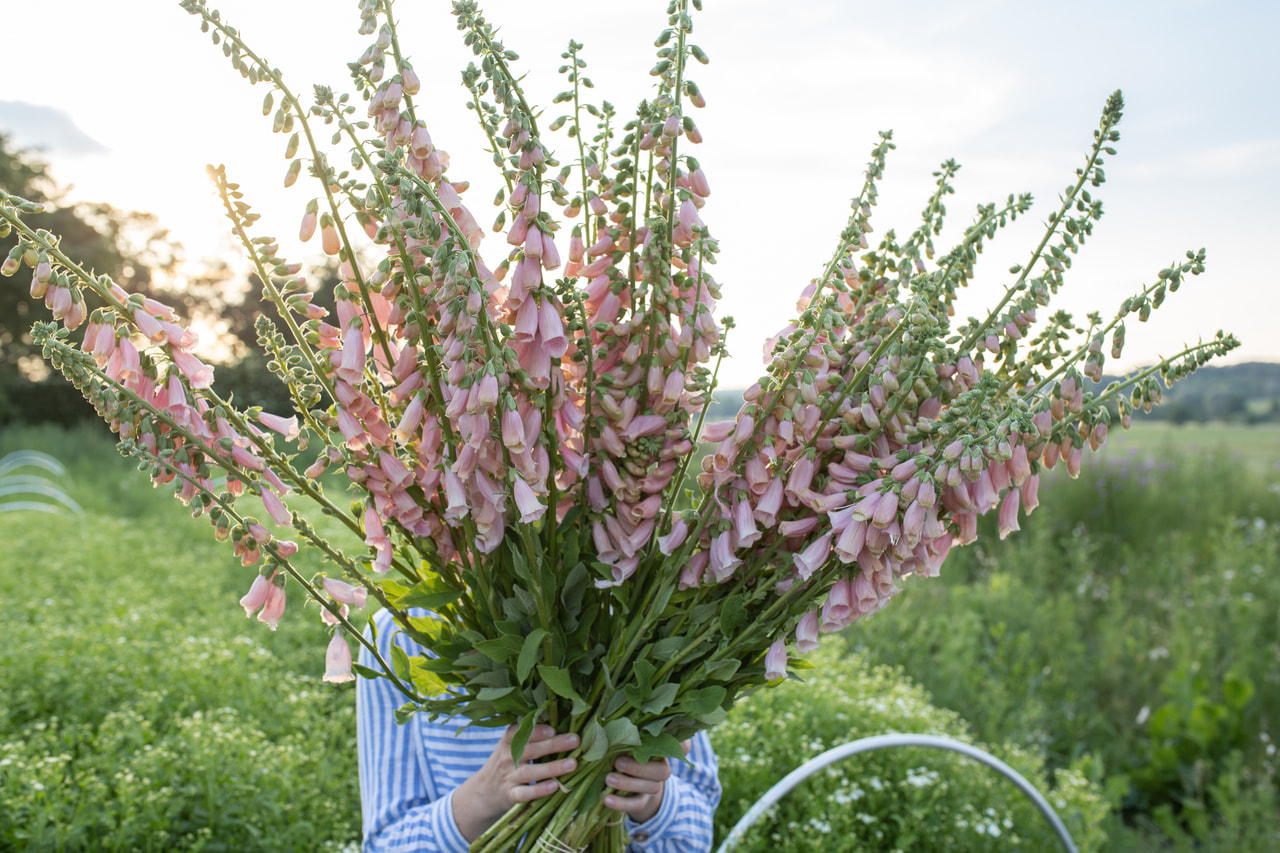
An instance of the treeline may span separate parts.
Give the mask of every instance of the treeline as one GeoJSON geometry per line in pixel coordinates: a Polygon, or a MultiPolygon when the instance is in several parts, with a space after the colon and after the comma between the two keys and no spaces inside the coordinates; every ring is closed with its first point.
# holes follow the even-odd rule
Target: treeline
{"type": "MultiPolygon", "coordinates": [[[[1176,424],[1199,423],[1214,421],[1248,424],[1280,422],[1280,363],[1251,362],[1221,367],[1205,366],[1164,391],[1164,400],[1149,413],[1138,413],[1137,417],[1176,424]]],[[[1104,384],[1109,384],[1115,379],[1104,377],[1104,384]]]]}
{"type": "MultiPolygon", "coordinates": [[[[1180,424],[1216,421],[1249,424],[1280,422],[1280,363],[1253,362],[1220,367],[1205,366],[1163,391],[1163,401],[1149,413],[1138,412],[1134,418],[1180,424]]],[[[735,418],[743,402],[741,389],[721,389],[716,391],[707,414],[708,422],[735,418]]],[[[1117,381],[1120,377],[1105,376],[1096,389],[1101,390],[1117,381]]]]}

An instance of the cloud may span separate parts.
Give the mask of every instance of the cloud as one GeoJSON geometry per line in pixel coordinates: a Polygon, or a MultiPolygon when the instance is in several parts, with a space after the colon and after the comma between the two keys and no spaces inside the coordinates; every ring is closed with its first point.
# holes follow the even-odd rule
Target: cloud
{"type": "Polygon", "coordinates": [[[1253,174],[1264,174],[1273,169],[1280,151],[1280,138],[1268,138],[1232,143],[1203,148],[1145,162],[1132,169],[1136,176],[1148,179],[1191,178],[1230,178],[1253,174]]]}
{"type": "Polygon", "coordinates": [[[37,148],[54,155],[79,156],[106,153],[108,149],[79,128],[68,114],[55,108],[21,101],[0,101],[0,132],[8,133],[16,143],[24,147],[37,148]]]}

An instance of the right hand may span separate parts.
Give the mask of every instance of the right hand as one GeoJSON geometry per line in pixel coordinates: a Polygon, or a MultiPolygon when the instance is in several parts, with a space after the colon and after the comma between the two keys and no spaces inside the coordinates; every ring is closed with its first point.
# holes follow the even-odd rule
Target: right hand
{"type": "Polygon", "coordinates": [[[558,778],[571,772],[578,766],[575,759],[567,758],[545,761],[541,759],[574,750],[580,744],[577,734],[557,734],[550,725],[537,725],[534,729],[518,763],[512,762],[511,749],[516,727],[510,726],[481,769],[460,785],[453,794],[452,805],[455,820],[463,836],[470,842],[475,840],[513,805],[546,797],[559,789],[558,778]]]}

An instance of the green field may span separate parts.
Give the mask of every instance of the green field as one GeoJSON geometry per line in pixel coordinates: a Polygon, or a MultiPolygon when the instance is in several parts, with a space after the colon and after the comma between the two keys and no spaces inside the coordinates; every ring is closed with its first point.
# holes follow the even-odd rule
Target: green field
{"type": "MultiPolygon", "coordinates": [[[[1047,788],[1085,850],[1280,850],[1274,741],[1280,730],[1280,430],[1261,427],[1142,426],[1114,438],[1077,482],[1055,474],[1042,489],[1042,508],[1004,543],[987,530],[978,544],[954,553],[939,580],[911,582],[886,610],[829,642],[815,684],[762,693],[739,708],[721,733],[727,794],[719,819],[722,830],[773,780],[823,746],[879,731],[936,729],[985,742],[1047,788]]],[[[0,455],[23,446],[50,452],[67,464],[66,490],[86,511],[82,517],[0,512],[5,639],[0,648],[6,691],[0,710],[0,850],[352,850],[359,833],[352,690],[320,683],[326,637],[316,611],[294,597],[277,633],[246,619],[235,603],[254,577],[195,519],[117,456],[99,428],[70,433],[32,429],[0,433],[0,455]]],[[[854,764],[796,793],[749,850],[812,849],[790,839],[814,830],[824,850],[1044,849],[1032,816],[986,774],[905,751],[879,763],[854,764]],[[861,812],[843,808],[863,793],[861,812]]]]}
{"type": "Polygon", "coordinates": [[[1232,459],[1238,459],[1248,467],[1260,472],[1269,471],[1280,473],[1280,424],[1260,424],[1251,426],[1219,423],[1191,423],[1177,426],[1157,421],[1138,422],[1128,431],[1113,429],[1102,452],[1103,458],[1112,458],[1124,454],[1157,455],[1169,452],[1195,454],[1223,452],[1232,459]]]}

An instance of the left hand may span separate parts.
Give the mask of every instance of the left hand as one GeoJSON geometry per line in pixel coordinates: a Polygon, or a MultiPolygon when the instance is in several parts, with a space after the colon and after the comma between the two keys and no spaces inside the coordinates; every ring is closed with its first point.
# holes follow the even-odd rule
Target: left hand
{"type": "MultiPolygon", "coordinates": [[[[614,765],[615,770],[606,777],[606,785],[618,792],[605,795],[604,802],[605,807],[628,814],[635,823],[643,823],[654,817],[661,807],[665,791],[666,781],[671,775],[671,767],[667,758],[656,758],[646,763],[640,763],[628,754],[616,759],[614,765]]],[[[689,751],[691,744],[686,741],[683,745],[685,753],[689,751]]]]}

